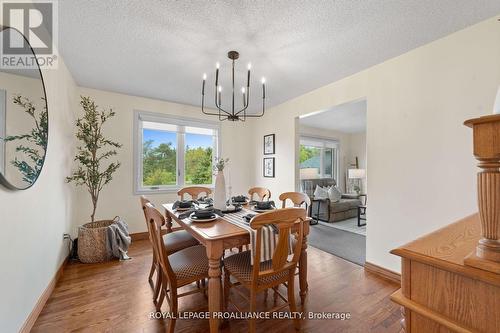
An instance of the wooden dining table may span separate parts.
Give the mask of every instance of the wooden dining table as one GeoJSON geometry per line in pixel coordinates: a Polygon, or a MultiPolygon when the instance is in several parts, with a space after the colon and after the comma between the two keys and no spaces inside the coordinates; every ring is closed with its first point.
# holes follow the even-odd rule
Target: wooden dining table
{"type": "MultiPolygon", "coordinates": [[[[209,264],[208,299],[208,309],[211,314],[222,311],[222,288],[221,277],[222,273],[221,268],[221,261],[224,251],[246,245],[250,243],[250,232],[230,222],[223,217],[220,217],[216,220],[212,222],[192,222],[189,218],[183,219],[178,218],[181,213],[172,208],[172,203],[162,204],[165,210],[166,224],[167,233],[172,231],[174,222],[187,231],[203,245],[205,246],[209,264]]],[[[299,264],[299,281],[301,302],[304,303],[308,291],[307,276],[307,237],[309,233],[309,220],[304,225],[303,241],[299,264]]],[[[220,322],[218,316],[210,315],[210,333],[218,332],[220,322]]]]}

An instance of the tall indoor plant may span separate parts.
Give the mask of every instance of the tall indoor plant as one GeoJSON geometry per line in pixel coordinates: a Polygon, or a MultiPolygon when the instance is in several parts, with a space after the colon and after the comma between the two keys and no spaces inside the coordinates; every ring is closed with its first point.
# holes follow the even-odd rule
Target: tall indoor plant
{"type": "Polygon", "coordinates": [[[112,179],[112,175],[120,166],[120,162],[112,162],[106,165],[106,161],[111,157],[117,155],[116,149],[122,145],[107,138],[103,135],[103,126],[106,121],[114,116],[115,112],[111,109],[98,111],[98,107],[90,97],[81,96],[80,104],[84,112],[83,116],[77,120],[76,124],[77,130],[76,136],[80,143],[77,149],[77,153],[74,160],[78,162],[77,168],[73,171],[72,175],[66,178],[67,182],[73,182],[78,186],[85,186],[91,197],[93,207],[91,217],[91,222],[95,222],[95,215],[100,192],[112,179]]]}

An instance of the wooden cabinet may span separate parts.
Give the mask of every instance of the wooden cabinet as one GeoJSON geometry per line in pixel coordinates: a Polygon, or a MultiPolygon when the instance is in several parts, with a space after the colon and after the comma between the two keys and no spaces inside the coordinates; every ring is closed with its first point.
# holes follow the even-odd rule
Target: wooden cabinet
{"type": "Polygon", "coordinates": [[[481,235],[479,215],[475,214],[418,239],[390,252],[402,258],[402,288],[392,295],[392,300],[404,307],[403,331],[407,333],[483,332],[494,333],[500,332],[500,274],[465,265],[464,258],[474,251],[481,235]]]}

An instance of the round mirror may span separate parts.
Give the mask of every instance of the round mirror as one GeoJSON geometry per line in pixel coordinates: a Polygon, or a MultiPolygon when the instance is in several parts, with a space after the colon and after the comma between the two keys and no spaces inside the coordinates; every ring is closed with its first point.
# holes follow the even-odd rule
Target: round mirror
{"type": "Polygon", "coordinates": [[[17,29],[0,26],[0,43],[2,59],[0,63],[0,183],[11,190],[22,190],[31,187],[36,181],[42,169],[45,158],[48,140],[48,113],[45,88],[41,72],[36,60],[33,50],[26,39],[17,29]]]}

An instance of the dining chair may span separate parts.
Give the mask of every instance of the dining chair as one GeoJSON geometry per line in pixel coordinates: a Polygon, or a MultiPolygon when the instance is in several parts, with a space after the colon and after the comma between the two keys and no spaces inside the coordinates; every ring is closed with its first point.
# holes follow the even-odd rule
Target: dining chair
{"type": "MultiPolygon", "coordinates": [[[[305,206],[304,208],[307,213],[308,211],[308,207],[310,207],[311,201],[308,195],[304,193],[298,192],[285,192],[281,194],[280,193],[279,200],[282,201],[282,208],[286,208],[286,201],[289,200],[293,203],[294,207],[300,207],[305,206]]],[[[296,276],[300,273],[296,272],[295,274],[296,276]]],[[[301,266],[298,262],[297,267],[301,266]]]]}
{"type": "MultiPolygon", "coordinates": [[[[166,234],[162,232],[163,241],[166,246],[166,250],[169,255],[183,249],[193,246],[199,245],[199,242],[186,231],[184,230],[178,230],[166,234]]],[[[153,248],[153,255],[151,267],[148,280],[153,290],[153,299],[156,304],[161,287],[161,275],[159,272],[158,252],[157,254],[154,247],[154,240],[148,232],[150,242],[153,248]],[[156,282],[153,284],[153,276],[156,271],[156,282]]],[[[140,198],[141,205],[145,217],[146,225],[149,231],[148,220],[146,214],[146,204],[152,204],[143,194],[140,198]]]]}
{"type": "Polygon", "coordinates": [[[289,200],[292,202],[294,207],[300,207],[305,204],[305,206],[306,212],[311,203],[309,196],[304,193],[298,192],[285,192],[281,194],[280,193],[279,200],[282,201],[282,208],[286,208],[286,201],[289,200]]]}
{"type": "Polygon", "coordinates": [[[270,200],[271,194],[270,190],[266,188],[260,187],[254,187],[249,189],[248,193],[250,197],[250,200],[253,200],[254,194],[258,196],[259,201],[264,201],[265,199],[270,200]]]}
{"type": "MultiPolygon", "coordinates": [[[[226,311],[230,302],[238,311],[243,312],[235,303],[231,302],[230,295],[231,288],[249,302],[250,312],[256,312],[256,297],[259,292],[264,292],[270,288],[274,289],[277,294],[285,303],[273,308],[269,312],[277,311],[288,306],[291,312],[296,312],[296,306],[294,292],[295,271],[301,252],[303,233],[303,224],[306,219],[306,211],[302,208],[290,207],[260,214],[253,218],[249,226],[257,231],[255,248],[260,250],[263,240],[263,234],[262,227],[271,224],[275,225],[278,231],[278,238],[271,260],[260,262],[261,251],[246,251],[232,255],[224,260],[224,304],[226,311]],[[279,293],[278,287],[284,283],[288,291],[288,298],[279,293]],[[238,287],[241,286],[248,289],[250,294],[249,299],[238,287]],[[293,245],[289,243],[291,233],[296,237],[293,245]],[[288,258],[290,246],[293,250],[293,255],[291,259],[288,258]],[[231,275],[237,282],[231,282],[231,275]],[[251,260],[253,254],[253,266],[251,260]],[[293,226],[297,227],[292,231],[293,226]]],[[[249,320],[249,332],[255,332],[255,318],[249,320]]],[[[300,329],[300,320],[296,317],[294,324],[296,330],[300,329]]]]}
{"type": "Polygon", "coordinates": [[[145,208],[146,216],[149,226],[148,231],[158,254],[159,272],[161,276],[161,290],[160,297],[156,305],[157,311],[161,311],[161,307],[164,299],[167,300],[172,317],[169,321],[167,332],[173,333],[175,328],[176,318],[178,315],[178,298],[201,292],[205,293],[205,286],[200,288],[198,282],[201,280],[205,281],[208,277],[208,271],[209,267],[205,247],[202,245],[193,246],[183,249],[171,254],[167,252],[168,243],[166,244],[163,239],[161,233],[161,227],[165,222],[164,216],[150,203],[146,203],[145,208]],[[193,284],[196,281],[197,285],[194,289],[178,294],[179,288],[193,284]]]}
{"type": "Polygon", "coordinates": [[[180,197],[181,200],[184,200],[184,195],[187,194],[191,197],[192,200],[195,200],[199,198],[200,194],[205,193],[208,197],[212,192],[213,191],[209,188],[200,186],[188,186],[190,187],[185,187],[178,191],[177,193],[180,197]]]}

